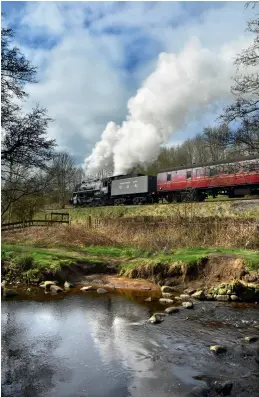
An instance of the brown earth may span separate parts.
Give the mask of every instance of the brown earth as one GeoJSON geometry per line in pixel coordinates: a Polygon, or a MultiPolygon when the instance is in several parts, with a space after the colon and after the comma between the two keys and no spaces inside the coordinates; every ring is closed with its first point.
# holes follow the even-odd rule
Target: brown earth
{"type": "MultiPolygon", "coordinates": [[[[235,280],[239,280],[247,282],[252,280],[255,284],[259,284],[259,272],[248,272],[245,266],[244,260],[237,255],[221,254],[210,254],[206,260],[199,264],[190,267],[183,265],[180,274],[171,275],[167,278],[165,270],[164,275],[158,272],[155,276],[151,274],[148,269],[146,272],[140,269],[140,273],[136,272],[133,278],[117,276],[119,259],[110,261],[108,259],[109,264],[98,263],[82,264],[72,265],[64,268],[53,277],[62,283],[68,280],[76,284],[85,285],[101,286],[112,289],[129,289],[146,290],[150,289],[153,291],[159,290],[159,285],[171,285],[177,290],[181,291],[188,287],[193,289],[204,288],[208,289],[222,283],[229,283],[235,280]]],[[[165,264],[160,266],[160,268],[169,266],[165,264]]]]}

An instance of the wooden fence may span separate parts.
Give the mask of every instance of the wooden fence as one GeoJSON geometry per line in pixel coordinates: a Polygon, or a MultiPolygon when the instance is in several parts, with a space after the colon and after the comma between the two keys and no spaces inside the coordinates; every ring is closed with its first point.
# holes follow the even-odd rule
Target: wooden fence
{"type": "Polygon", "coordinates": [[[41,219],[25,220],[17,222],[5,223],[1,225],[1,232],[14,230],[21,229],[28,227],[37,226],[35,227],[47,226],[51,226],[54,224],[66,224],[70,225],[71,223],[70,214],[68,213],[58,213],[55,212],[48,214],[45,215],[45,219],[41,219]],[[50,218],[48,218],[48,215],[50,215],[50,218]],[[56,218],[61,218],[59,219],[56,218]]]}

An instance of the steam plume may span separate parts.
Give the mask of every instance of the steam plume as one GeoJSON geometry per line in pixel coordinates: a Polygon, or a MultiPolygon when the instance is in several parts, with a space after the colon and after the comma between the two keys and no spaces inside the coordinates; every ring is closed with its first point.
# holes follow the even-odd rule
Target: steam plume
{"type": "Polygon", "coordinates": [[[162,53],[159,56],[156,69],[143,83],[134,97],[130,98],[128,102],[128,114],[125,121],[119,126],[112,122],[108,123],[99,141],[95,146],[91,154],[85,161],[88,174],[93,174],[107,167],[113,168],[114,175],[123,174],[136,165],[149,163],[157,158],[160,145],[167,142],[171,136],[180,130],[190,121],[199,117],[218,106],[220,102],[230,98],[231,76],[233,72],[233,57],[236,53],[236,49],[232,52],[225,47],[220,52],[216,53],[201,47],[199,42],[195,37],[185,47],[180,54],[162,53]]]}

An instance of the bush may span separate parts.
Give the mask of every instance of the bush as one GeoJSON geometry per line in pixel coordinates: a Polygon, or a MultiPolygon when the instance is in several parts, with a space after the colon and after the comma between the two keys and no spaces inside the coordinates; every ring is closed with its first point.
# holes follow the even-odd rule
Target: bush
{"type": "Polygon", "coordinates": [[[30,270],[33,266],[34,263],[33,258],[31,255],[25,254],[21,256],[20,256],[14,260],[17,266],[20,270],[24,272],[30,270]]]}

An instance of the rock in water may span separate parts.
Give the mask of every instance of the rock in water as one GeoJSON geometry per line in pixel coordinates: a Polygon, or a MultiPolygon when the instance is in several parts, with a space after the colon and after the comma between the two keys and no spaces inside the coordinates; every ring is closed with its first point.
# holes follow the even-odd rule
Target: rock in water
{"type": "Polygon", "coordinates": [[[173,294],[172,293],[168,293],[162,292],[163,299],[164,298],[169,298],[169,299],[173,297],[173,294]]]}
{"type": "Polygon", "coordinates": [[[257,336],[248,336],[244,338],[244,342],[249,343],[254,343],[258,341],[259,339],[259,337],[257,336]]]}
{"type": "Polygon", "coordinates": [[[56,282],[52,281],[45,281],[39,285],[41,286],[39,287],[46,288],[44,289],[49,290],[51,285],[56,285],[56,282]]]}
{"type": "Polygon", "coordinates": [[[193,303],[191,302],[184,302],[183,301],[182,306],[187,309],[192,309],[193,307],[193,303]]]}
{"type": "Polygon", "coordinates": [[[151,302],[152,301],[152,297],[148,297],[150,298],[146,298],[145,301],[146,302],[151,302]]]}
{"type": "Polygon", "coordinates": [[[63,292],[63,289],[56,285],[50,285],[50,291],[54,293],[58,293],[63,292]]]}
{"type": "Polygon", "coordinates": [[[85,292],[89,291],[93,291],[95,289],[91,286],[87,286],[83,287],[79,290],[85,292]]]}
{"type": "Polygon", "coordinates": [[[213,300],[214,300],[214,298],[212,294],[209,293],[205,295],[206,300],[210,301],[213,300]]]}
{"type": "Polygon", "coordinates": [[[216,354],[221,354],[226,352],[227,351],[226,347],[218,345],[212,345],[214,346],[210,346],[210,351],[211,351],[216,354]]]}
{"type": "Polygon", "coordinates": [[[180,297],[181,300],[186,300],[190,299],[190,296],[187,294],[181,294],[180,297]]]}
{"type": "Polygon", "coordinates": [[[229,301],[230,297],[229,299],[229,295],[216,295],[216,300],[219,301],[229,301]]]}
{"type": "Polygon", "coordinates": [[[159,301],[160,303],[165,304],[171,304],[175,302],[171,299],[160,298],[159,301]]]}
{"type": "Polygon", "coordinates": [[[108,291],[102,288],[98,288],[97,291],[98,294],[104,294],[108,292],[108,291]]]}
{"type": "Polygon", "coordinates": [[[174,289],[172,287],[168,286],[162,286],[161,288],[161,292],[164,293],[173,293],[174,291],[174,289]]]}
{"type": "Polygon", "coordinates": [[[196,292],[191,295],[192,297],[192,298],[200,300],[205,300],[206,298],[205,293],[201,290],[200,290],[196,292]]]}
{"type": "Polygon", "coordinates": [[[172,306],[170,307],[169,307],[165,309],[165,313],[170,314],[176,313],[179,312],[179,308],[177,307],[172,306]]]}
{"type": "Polygon", "coordinates": [[[148,321],[153,324],[158,324],[164,321],[164,319],[162,315],[158,313],[156,313],[152,315],[148,321]]]}
{"type": "Polygon", "coordinates": [[[237,295],[234,294],[230,296],[231,301],[238,301],[238,299],[237,295]]]}
{"type": "Polygon", "coordinates": [[[215,392],[216,390],[217,394],[224,396],[226,396],[230,395],[233,387],[233,383],[230,381],[221,382],[215,381],[214,384],[215,392]]]}
{"type": "Polygon", "coordinates": [[[73,284],[67,281],[64,283],[64,288],[69,289],[69,288],[73,288],[75,286],[73,284]]]}

